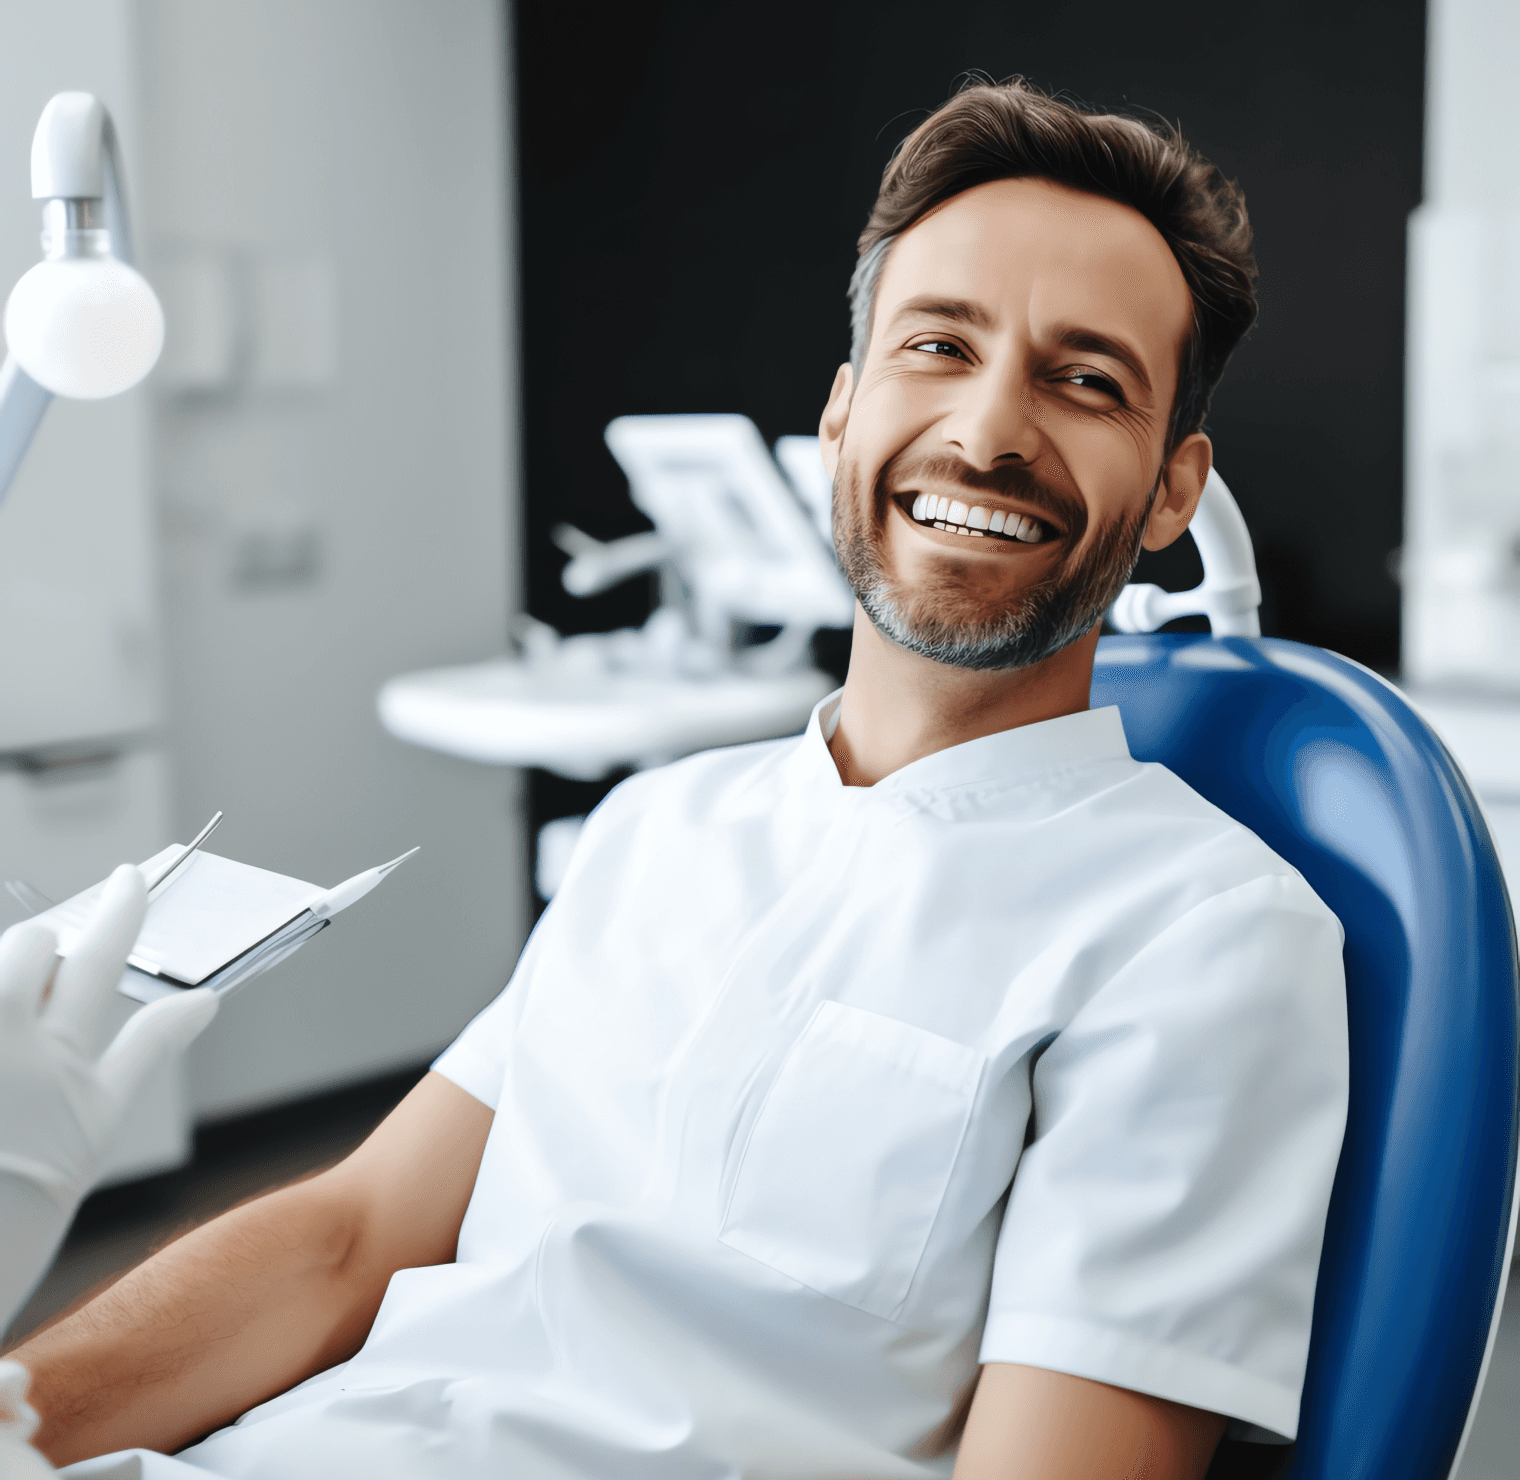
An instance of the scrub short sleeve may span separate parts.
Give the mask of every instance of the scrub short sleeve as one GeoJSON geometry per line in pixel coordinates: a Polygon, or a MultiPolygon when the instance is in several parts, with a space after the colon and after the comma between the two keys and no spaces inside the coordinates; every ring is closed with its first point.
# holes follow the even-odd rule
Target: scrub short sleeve
{"type": "Polygon", "coordinates": [[[498,1106],[511,1043],[524,996],[533,974],[533,966],[548,915],[547,910],[519,959],[510,981],[500,994],[469,1023],[451,1045],[431,1065],[432,1071],[441,1074],[494,1111],[498,1106]]]}
{"type": "Polygon", "coordinates": [[[525,996],[530,992],[546,935],[554,929],[563,906],[556,905],[577,890],[582,863],[598,846],[609,820],[630,807],[630,798],[637,798],[638,790],[625,779],[588,816],[556,898],[544,911],[503,991],[468,1024],[453,1043],[429,1066],[492,1109],[498,1106],[512,1039],[525,996]]]}
{"type": "Polygon", "coordinates": [[[1058,1370],[1222,1413],[1248,1438],[1295,1437],[1323,1228],[1344,1129],[1348,1073],[1340,924],[1298,877],[1273,874],[1212,897],[1161,932],[1083,1005],[1037,1061],[1033,1076],[1034,1134],[1015,1175],[998,1246],[981,1359],[1058,1370]]]}

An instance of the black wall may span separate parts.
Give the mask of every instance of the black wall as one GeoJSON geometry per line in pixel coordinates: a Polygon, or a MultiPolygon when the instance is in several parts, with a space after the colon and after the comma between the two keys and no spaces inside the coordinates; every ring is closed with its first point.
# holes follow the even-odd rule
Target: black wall
{"type": "MultiPolygon", "coordinates": [[[[1225,376],[1210,419],[1218,466],[1240,501],[1258,547],[1266,632],[1329,646],[1379,668],[1397,665],[1397,592],[1386,570],[1401,522],[1405,219],[1420,197],[1424,4],[1296,3],[1231,7],[1185,1],[1026,5],[914,0],[782,0],[747,8],[686,0],[633,0],[607,7],[523,0],[516,8],[520,156],[528,608],[567,632],[641,622],[651,597],[641,581],[589,602],[564,595],[547,529],[564,519],[604,538],[643,526],[600,435],[607,421],[625,412],[744,411],[767,437],[812,430],[849,338],[844,296],[859,232],[892,147],[972,69],[1000,78],[1015,73],[1095,104],[1160,112],[1244,186],[1257,231],[1262,317],[1225,376]]],[[[1187,548],[1147,560],[1140,577],[1176,587],[1197,578],[1196,556],[1187,548]]],[[[585,802],[538,783],[534,811],[545,817],[585,802]]]]}

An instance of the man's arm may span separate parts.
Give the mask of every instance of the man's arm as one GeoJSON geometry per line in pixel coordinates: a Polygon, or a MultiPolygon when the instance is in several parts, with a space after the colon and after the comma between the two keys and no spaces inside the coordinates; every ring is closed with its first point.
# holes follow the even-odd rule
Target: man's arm
{"type": "Polygon", "coordinates": [[[983,1369],[961,1443],[953,1480],[1202,1480],[1223,1432],[1224,1419],[1218,1415],[1083,1378],[1022,1365],[993,1363],[983,1369]]]}
{"type": "Polygon", "coordinates": [[[77,1312],[31,1339],[11,1354],[33,1374],[29,1400],[43,1418],[34,1442],[56,1465],[129,1446],[171,1451],[354,1353],[364,1341],[394,1271],[451,1261],[493,1118],[491,1110],[442,1076],[430,1073],[349,1158],[327,1172],[234,1209],[169,1245],[77,1312]]]}

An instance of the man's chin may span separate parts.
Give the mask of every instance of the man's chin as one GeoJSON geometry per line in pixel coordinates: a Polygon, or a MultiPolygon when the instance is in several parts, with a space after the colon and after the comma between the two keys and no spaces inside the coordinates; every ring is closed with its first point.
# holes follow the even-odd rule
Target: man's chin
{"type": "Polygon", "coordinates": [[[938,605],[930,612],[920,597],[904,601],[894,596],[884,584],[859,594],[863,609],[878,631],[901,648],[943,665],[977,671],[1009,671],[1031,667],[1052,656],[1088,628],[1069,630],[1040,612],[1024,610],[1024,605],[992,615],[948,612],[938,605]]]}

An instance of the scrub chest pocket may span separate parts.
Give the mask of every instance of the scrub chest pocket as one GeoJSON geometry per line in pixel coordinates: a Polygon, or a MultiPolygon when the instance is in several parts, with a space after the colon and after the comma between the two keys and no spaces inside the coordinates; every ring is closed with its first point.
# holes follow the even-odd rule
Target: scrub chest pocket
{"type": "Polygon", "coordinates": [[[822,1294],[884,1319],[894,1319],[904,1303],[925,1249],[961,1147],[985,1063],[983,1054],[914,1026],[828,1000],[818,1008],[781,1066],[744,1145],[719,1236],[723,1242],[822,1294]]]}

